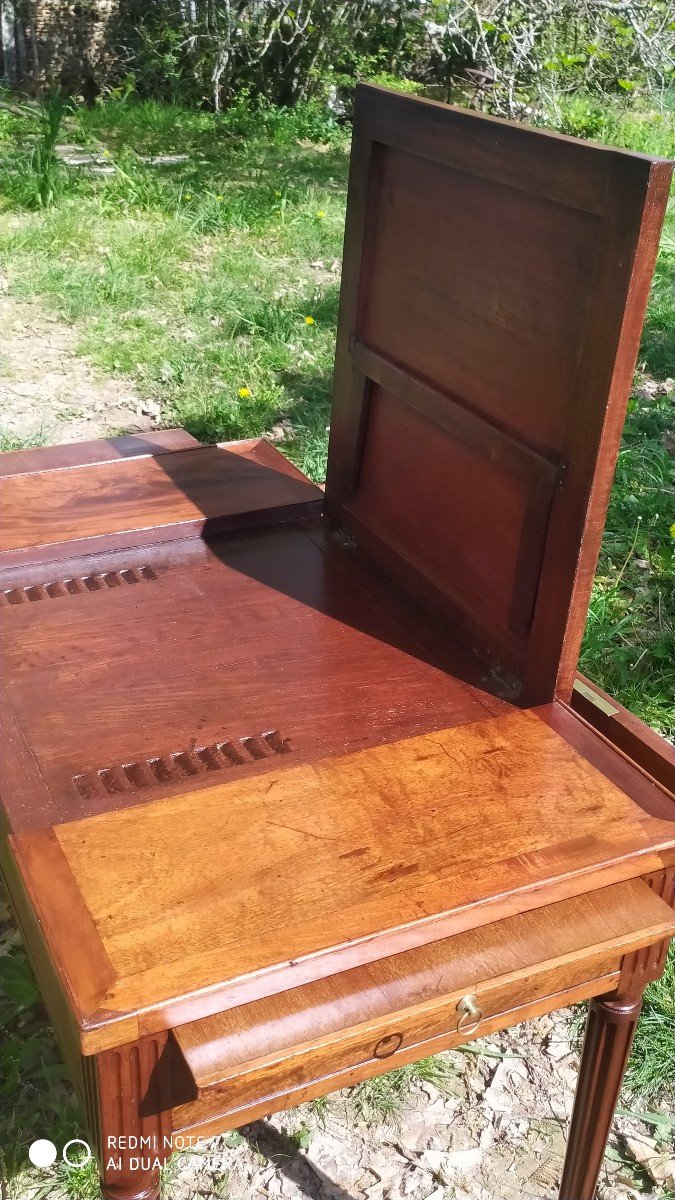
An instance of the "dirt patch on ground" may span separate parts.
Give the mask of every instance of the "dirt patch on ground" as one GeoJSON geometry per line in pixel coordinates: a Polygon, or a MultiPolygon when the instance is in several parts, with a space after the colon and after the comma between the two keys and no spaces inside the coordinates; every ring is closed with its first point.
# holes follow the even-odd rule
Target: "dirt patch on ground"
{"type": "Polygon", "coordinates": [[[128,380],[101,377],[85,358],[75,354],[76,335],[71,327],[47,313],[37,303],[21,302],[7,296],[0,296],[0,430],[5,437],[17,442],[65,443],[107,437],[116,433],[149,431],[158,425],[158,408],[151,402],[142,401],[128,380]]]}

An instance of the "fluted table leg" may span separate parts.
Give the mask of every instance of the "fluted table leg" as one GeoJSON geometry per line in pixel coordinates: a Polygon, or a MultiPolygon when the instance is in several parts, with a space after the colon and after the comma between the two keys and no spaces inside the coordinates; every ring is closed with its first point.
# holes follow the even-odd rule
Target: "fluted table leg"
{"type": "Polygon", "coordinates": [[[85,1098],[89,1124],[100,1166],[102,1196],[107,1200],[157,1200],[159,1192],[159,1168],[171,1152],[171,1110],[167,1034],[161,1033],[84,1059],[85,1098]]]}
{"type": "Polygon", "coordinates": [[[593,1200],[613,1117],[641,1008],[642,991],[621,997],[614,993],[591,1000],[560,1193],[560,1200],[593,1200]]]}

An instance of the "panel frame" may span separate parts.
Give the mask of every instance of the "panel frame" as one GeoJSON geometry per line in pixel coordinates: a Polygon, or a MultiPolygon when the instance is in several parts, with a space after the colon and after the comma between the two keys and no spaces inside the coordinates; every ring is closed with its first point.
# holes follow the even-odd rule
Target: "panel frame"
{"type": "MultiPolygon", "coordinates": [[[[395,576],[404,589],[453,625],[458,612],[414,569],[349,514],[349,500],[357,485],[367,422],[370,380],[383,373],[382,357],[360,341],[359,319],[372,266],[372,245],[368,237],[382,171],[382,147],[403,151],[603,218],[603,243],[582,352],[579,391],[569,413],[551,496],[549,517],[534,533],[544,549],[539,580],[525,577],[521,594],[514,597],[510,623],[517,638],[502,640],[476,628],[469,613],[463,633],[486,658],[498,658],[520,680],[520,702],[531,705],[570,699],[612,480],[673,167],[669,161],[604,147],[367,85],[357,87],[325,502],[328,521],[356,532],[366,554],[395,576]]],[[[408,378],[408,399],[414,402],[425,382],[408,378]]],[[[543,501],[540,480],[534,492],[532,511],[543,501]]]]}
{"type": "MultiPolygon", "coordinates": [[[[559,486],[564,472],[563,464],[524,443],[488,419],[469,408],[451,394],[438,389],[399,366],[393,360],[368,347],[363,341],[354,341],[352,352],[356,364],[366,380],[368,392],[374,383],[468,448],[484,452],[491,462],[511,472],[529,485],[524,519],[519,539],[515,577],[516,586],[511,600],[508,633],[515,635],[512,644],[499,645],[499,649],[509,663],[520,663],[518,639],[525,636],[530,629],[538,588],[539,576],[555,489],[559,486]]],[[[366,545],[374,535],[351,508],[347,497],[345,509],[366,545]]],[[[471,620],[458,604],[453,616],[475,639],[480,639],[480,631],[473,629],[471,620]]],[[[437,607],[450,609],[452,601],[443,599],[437,607]]],[[[367,420],[361,420],[361,428],[364,436],[367,420]]],[[[364,414],[369,411],[369,400],[365,399],[364,414]]]]}
{"type": "Polygon", "coordinates": [[[675,745],[647,725],[606,693],[594,682],[581,674],[577,674],[570,703],[572,710],[592,726],[612,744],[616,750],[642,769],[666,788],[672,788],[675,780],[675,745]]]}

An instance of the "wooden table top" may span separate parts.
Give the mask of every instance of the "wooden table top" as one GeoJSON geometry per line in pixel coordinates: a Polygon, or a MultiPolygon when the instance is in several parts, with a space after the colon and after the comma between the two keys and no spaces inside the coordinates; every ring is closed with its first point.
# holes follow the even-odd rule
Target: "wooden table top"
{"type": "Polygon", "coordinates": [[[51,452],[46,471],[25,455],[3,486],[17,519],[0,555],[6,697],[0,689],[3,747],[0,776],[6,823],[14,832],[2,862],[32,952],[66,1002],[78,1048],[89,1054],[295,988],[509,917],[662,869],[675,850],[675,805],[664,790],[559,703],[518,711],[504,682],[340,539],[311,519],[319,492],[271,448],[257,442],[194,449],[169,436],[154,454],[137,454],[138,447],[93,445],[79,466],[70,452],[51,452]],[[204,538],[240,518],[246,530],[204,538]]]}
{"type": "Polygon", "coordinates": [[[661,851],[675,847],[675,821],[648,812],[594,766],[536,711],[519,711],[317,762],[268,770],[262,774],[13,837],[13,851],[79,1022],[83,1047],[89,1052],[213,1013],[520,912],[659,869],[661,851]]]}
{"type": "Polygon", "coordinates": [[[3,573],[11,601],[2,611],[0,646],[7,703],[0,698],[0,791],[11,830],[43,827],[184,790],[210,786],[221,777],[208,767],[218,765],[228,778],[262,772],[275,762],[286,766],[481,719],[509,710],[509,705],[484,690],[485,671],[466,651],[443,644],[432,623],[312,522],[308,527],[284,526],[205,541],[197,537],[138,549],[17,567],[3,573]],[[189,751],[229,743],[231,758],[203,761],[189,751]],[[272,745],[258,735],[276,732],[272,745]]]}
{"type": "Polygon", "coordinates": [[[58,558],[65,544],[80,545],[85,552],[160,541],[193,533],[209,533],[255,523],[255,514],[260,514],[268,524],[322,502],[322,492],[269,444],[257,438],[228,444],[188,447],[82,464],[68,468],[59,467],[13,474],[2,481],[2,531],[0,535],[0,568],[6,564],[58,558]]]}

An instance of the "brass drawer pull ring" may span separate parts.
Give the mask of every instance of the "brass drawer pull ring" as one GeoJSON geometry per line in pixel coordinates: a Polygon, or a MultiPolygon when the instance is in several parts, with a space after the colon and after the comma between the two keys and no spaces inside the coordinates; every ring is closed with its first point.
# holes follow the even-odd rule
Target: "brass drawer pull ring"
{"type": "Polygon", "coordinates": [[[375,1047],[373,1053],[376,1058],[385,1058],[395,1053],[400,1047],[403,1041],[403,1035],[400,1033],[393,1033],[393,1034],[382,1037],[375,1047]]]}
{"type": "Polygon", "coordinates": [[[483,1016],[482,1010],[477,1006],[475,995],[468,995],[461,998],[457,1005],[457,1011],[461,1014],[457,1024],[457,1032],[462,1033],[472,1033],[478,1028],[483,1016]]]}

